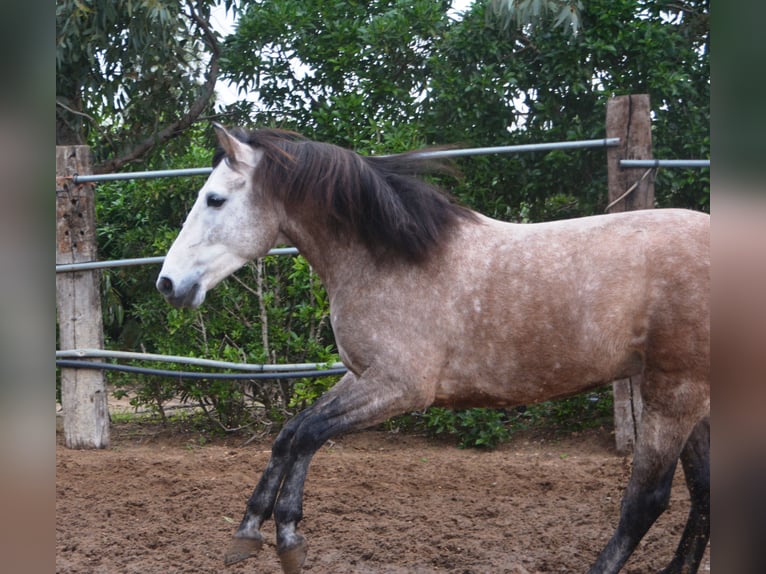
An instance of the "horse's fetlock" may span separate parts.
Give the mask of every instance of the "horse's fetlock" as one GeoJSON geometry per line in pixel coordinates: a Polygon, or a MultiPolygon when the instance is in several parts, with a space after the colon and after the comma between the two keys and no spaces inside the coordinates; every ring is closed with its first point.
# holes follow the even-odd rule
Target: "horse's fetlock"
{"type": "Polygon", "coordinates": [[[277,552],[280,553],[288,551],[293,548],[300,545],[305,544],[305,537],[297,532],[297,521],[285,524],[280,524],[277,529],[277,552]]]}

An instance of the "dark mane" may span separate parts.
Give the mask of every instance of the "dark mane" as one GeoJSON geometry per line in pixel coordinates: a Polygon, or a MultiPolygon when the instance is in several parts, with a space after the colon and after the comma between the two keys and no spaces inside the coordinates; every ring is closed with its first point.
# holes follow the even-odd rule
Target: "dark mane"
{"type": "MultiPolygon", "coordinates": [[[[424,261],[430,253],[445,241],[461,220],[476,218],[474,213],[456,203],[448,193],[418,177],[425,174],[451,171],[444,163],[421,157],[419,151],[383,157],[364,157],[352,151],[330,144],[312,141],[294,132],[271,129],[252,131],[230,130],[241,141],[263,151],[264,157],[256,172],[256,183],[269,193],[279,194],[288,210],[309,203],[317,212],[326,214],[328,221],[338,232],[354,234],[374,253],[383,256],[394,256],[417,262],[424,261]]],[[[214,158],[214,166],[222,159],[224,153],[219,149],[214,158]]]]}

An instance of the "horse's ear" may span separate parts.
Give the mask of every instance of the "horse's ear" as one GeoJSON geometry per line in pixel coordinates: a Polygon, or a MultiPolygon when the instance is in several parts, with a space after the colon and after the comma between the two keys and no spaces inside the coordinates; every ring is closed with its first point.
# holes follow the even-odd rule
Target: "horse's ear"
{"type": "Polygon", "coordinates": [[[212,122],[218,141],[229,160],[235,163],[241,163],[253,165],[252,157],[253,153],[252,149],[248,146],[244,144],[233,135],[222,125],[216,122],[212,122]]]}
{"type": "Polygon", "coordinates": [[[231,159],[236,160],[237,158],[237,151],[238,147],[236,138],[231,134],[228,131],[224,126],[214,121],[212,124],[216,134],[217,139],[227,156],[231,159]]]}

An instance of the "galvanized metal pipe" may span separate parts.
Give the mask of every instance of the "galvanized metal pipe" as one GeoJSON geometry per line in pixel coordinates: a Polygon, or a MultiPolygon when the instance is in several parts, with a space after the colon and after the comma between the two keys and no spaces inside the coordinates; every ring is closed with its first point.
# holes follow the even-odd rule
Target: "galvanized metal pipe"
{"type": "Polygon", "coordinates": [[[70,360],[55,360],[56,366],[64,368],[78,368],[119,371],[158,376],[192,379],[252,380],[310,378],[342,375],[347,372],[347,368],[317,370],[243,373],[213,373],[180,371],[148,368],[99,362],[70,360]]]}
{"type": "MultiPolygon", "coordinates": [[[[149,264],[161,264],[164,260],[166,256],[157,256],[151,257],[102,261],[88,262],[72,264],[62,264],[56,266],[56,273],[80,271],[116,267],[133,266],[149,264]]],[[[276,248],[269,251],[268,255],[298,255],[298,249],[290,247],[288,248],[276,248]]]]}
{"type": "Polygon", "coordinates": [[[164,362],[193,365],[214,368],[238,370],[252,372],[273,372],[311,370],[318,370],[324,368],[336,369],[344,367],[343,363],[337,362],[330,365],[319,363],[273,364],[253,364],[230,362],[173,355],[168,355],[97,349],[56,350],[56,357],[62,359],[103,358],[164,362]]]}
{"type": "Polygon", "coordinates": [[[427,151],[419,154],[421,157],[432,158],[444,158],[496,154],[505,154],[529,152],[600,147],[609,147],[619,145],[619,138],[603,138],[600,139],[542,143],[536,144],[525,144],[505,146],[472,148],[464,149],[427,151]]]}
{"type": "MultiPolygon", "coordinates": [[[[428,158],[440,158],[463,157],[478,155],[519,153],[527,152],[600,147],[606,147],[619,145],[619,138],[603,138],[599,139],[556,142],[489,147],[469,148],[450,150],[440,150],[421,152],[420,156],[428,158]]],[[[185,176],[208,175],[213,171],[211,167],[193,168],[149,171],[129,172],[112,174],[74,175],[73,179],[74,183],[85,183],[122,180],[185,176]]]]}
{"type": "Polygon", "coordinates": [[[620,167],[625,168],[654,168],[658,167],[673,168],[710,168],[710,160],[673,160],[651,159],[638,160],[636,159],[624,159],[620,161],[620,167]]]}
{"type": "Polygon", "coordinates": [[[192,168],[146,171],[129,172],[106,174],[81,175],[75,174],[72,179],[75,184],[97,182],[138,179],[150,179],[166,177],[193,176],[204,176],[209,175],[212,171],[213,167],[205,167],[201,168],[192,168]]]}

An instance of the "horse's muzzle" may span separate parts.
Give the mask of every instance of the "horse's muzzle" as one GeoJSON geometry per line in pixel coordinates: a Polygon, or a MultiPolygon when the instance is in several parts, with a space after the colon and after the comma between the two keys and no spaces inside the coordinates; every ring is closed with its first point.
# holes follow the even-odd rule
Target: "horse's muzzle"
{"type": "Polygon", "coordinates": [[[190,308],[198,307],[204,299],[204,292],[200,297],[200,285],[197,281],[187,287],[183,286],[177,286],[168,276],[160,276],[156,283],[156,288],[172,306],[179,308],[189,307],[190,308]]]}

